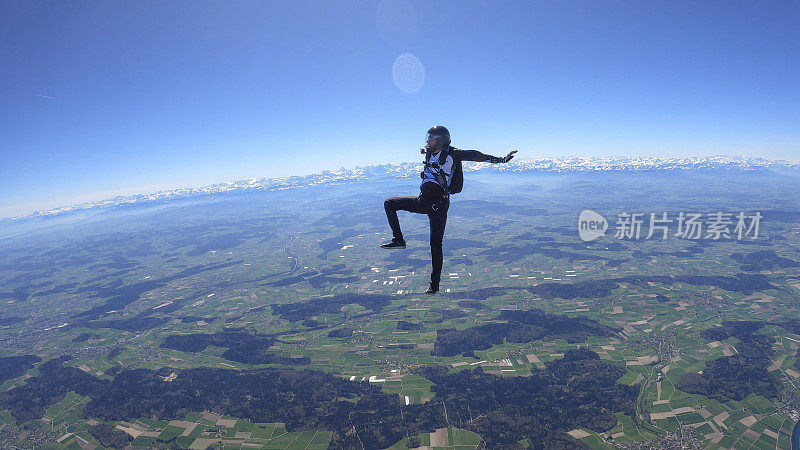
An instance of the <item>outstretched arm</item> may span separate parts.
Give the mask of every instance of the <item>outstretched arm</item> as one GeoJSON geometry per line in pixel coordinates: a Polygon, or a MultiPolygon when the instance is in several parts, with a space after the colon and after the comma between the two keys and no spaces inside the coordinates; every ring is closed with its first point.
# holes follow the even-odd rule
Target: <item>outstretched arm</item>
{"type": "Polygon", "coordinates": [[[513,151],[504,157],[500,157],[484,154],[476,150],[469,150],[453,149],[452,152],[455,158],[465,161],[483,162],[500,163],[506,163],[511,160],[517,151],[513,151]]]}

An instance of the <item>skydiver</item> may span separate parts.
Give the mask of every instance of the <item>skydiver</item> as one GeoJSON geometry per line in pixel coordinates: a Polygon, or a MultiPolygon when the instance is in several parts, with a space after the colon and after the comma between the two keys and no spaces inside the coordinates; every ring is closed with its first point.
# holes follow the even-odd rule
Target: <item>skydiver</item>
{"type": "Polygon", "coordinates": [[[393,233],[393,240],[380,246],[386,249],[403,249],[407,247],[401,231],[397,211],[402,210],[420,214],[427,214],[429,218],[432,265],[431,282],[425,293],[431,295],[436,293],[439,289],[443,259],[442,244],[449,206],[449,196],[460,192],[463,186],[462,161],[468,161],[498,163],[508,163],[517,151],[512,151],[503,158],[484,154],[476,150],[462,150],[450,146],[451,140],[449,131],[443,126],[434,126],[428,130],[426,137],[426,146],[421,151],[425,156],[424,168],[421,174],[422,182],[420,187],[421,191],[418,196],[393,197],[385,200],[384,206],[388,221],[393,233]]]}

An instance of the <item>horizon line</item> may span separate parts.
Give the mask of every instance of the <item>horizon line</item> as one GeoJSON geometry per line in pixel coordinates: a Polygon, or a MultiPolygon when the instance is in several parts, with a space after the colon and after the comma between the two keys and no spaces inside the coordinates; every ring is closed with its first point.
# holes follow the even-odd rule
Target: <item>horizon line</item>
{"type": "MultiPolygon", "coordinates": [[[[180,198],[179,192],[183,192],[187,195],[202,194],[201,190],[234,185],[247,182],[251,186],[242,186],[237,189],[244,189],[253,188],[253,184],[260,182],[273,182],[307,178],[327,174],[335,174],[342,171],[362,170],[383,167],[402,167],[410,165],[421,165],[421,162],[404,162],[397,164],[390,163],[362,166],[357,166],[349,168],[329,169],[302,175],[290,175],[279,177],[244,178],[207,184],[203,184],[186,187],[174,187],[149,192],[143,191],[117,195],[110,197],[99,197],[95,200],[88,200],[84,202],[63,205],[51,208],[37,209],[25,214],[12,216],[0,217],[0,223],[20,221],[36,217],[51,216],[74,211],[106,206],[117,206],[127,203],[134,203],[134,197],[161,196],[163,200],[180,198]]],[[[699,156],[668,157],[652,155],[631,156],[627,155],[589,156],[566,155],[555,157],[540,156],[531,158],[517,159],[509,163],[512,167],[519,166],[523,163],[532,163],[546,161],[580,160],[602,162],[610,160],[628,161],[646,159],[651,161],[668,162],[684,162],[710,160],[725,158],[742,161],[763,162],[765,167],[772,165],[780,165],[790,168],[800,169],[800,160],[794,161],[783,159],[772,159],[744,154],[719,154],[715,155],[699,156]]],[[[480,170],[493,165],[486,163],[477,163],[477,167],[473,166],[464,169],[468,171],[480,170]]],[[[208,192],[209,195],[230,191],[235,189],[208,192]]],[[[614,171],[614,167],[605,169],[595,167],[599,171],[614,171]]],[[[281,189],[297,188],[303,186],[286,186],[281,189]]],[[[554,170],[545,170],[546,173],[554,170]]]]}

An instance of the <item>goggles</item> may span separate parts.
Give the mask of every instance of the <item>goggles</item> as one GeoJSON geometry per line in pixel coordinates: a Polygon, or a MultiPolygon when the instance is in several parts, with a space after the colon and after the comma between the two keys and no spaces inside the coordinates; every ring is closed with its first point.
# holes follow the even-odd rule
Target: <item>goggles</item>
{"type": "Polygon", "coordinates": [[[437,140],[441,138],[441,136],[435,134],[427,133],[426,134],[425,140],[426,144],[426,148],[432,148],[436,145],[437,141],[437,140]]]}

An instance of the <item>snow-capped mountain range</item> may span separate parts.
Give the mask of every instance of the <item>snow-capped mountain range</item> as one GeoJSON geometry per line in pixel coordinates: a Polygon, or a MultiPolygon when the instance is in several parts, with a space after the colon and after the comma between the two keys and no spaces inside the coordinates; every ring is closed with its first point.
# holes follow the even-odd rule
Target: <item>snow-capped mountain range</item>
{"type": "MultiPolygon", "coordinates": [[[[40,210],[24,216],[0,219],[0,223],[36,217],[52,216],[82,210],[161,201],[198,196],[207,196],[232,191],[263,190],[270,191],[329,184],[333,185],[365,181],[375,181],[418,177],[423,163],[403,163],[396,165],[380,165],[328,171],[302,176],[240,180],[192,188],[181,188],[145,194],[119,196],[104,200],[84,203],[47,210],[40,210]]],[[[471,163],[464,166],[464,171],[506,171],[524,173],[618,172],[627,172],[689,170],[707,170],[722,169],[748,171],[762,169],[776,169],[800,171],[800,163],[745,156],[715,156],[679,158],[643,157],[575,157],[516,159],[508,164],[471,163]]]]}

